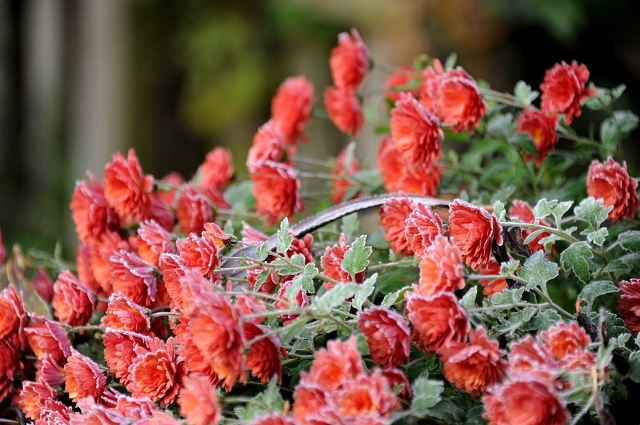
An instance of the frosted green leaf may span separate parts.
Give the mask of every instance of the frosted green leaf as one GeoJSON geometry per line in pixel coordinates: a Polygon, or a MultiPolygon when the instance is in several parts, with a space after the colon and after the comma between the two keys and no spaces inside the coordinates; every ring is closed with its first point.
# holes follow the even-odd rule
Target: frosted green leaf
{"type": "Polygon", "coordinates": [[[375,284],[378,276],[378,274],[376,273],[370,277],[363,282],[358,291],[355,295],[352,305],[358,310],[362,310],[362,305],[373,292],[375,288],[375,284]]]}
{"type": "Polygon", "coordinates": [[[372,252],[372,248],[368,246],[365,246],[366,240],[366,235],[362,235],[356,239],[349,249],[344,254],[344,258],[341,264],[341,269],[351,274],[352,278],[354,278],[356,274],[365,270],[368,264],[368,258],[372,252]]]}
{"type": "Polygon", "coordinates": [[[254,292],[258,292],[262,286],[265,282],[271,271],[272,270],[266,269],[265,269],[260,272],[256,279],[256,282],[254,286],[254,292]]]}
{"type": "Polygon", "coordinates": [[[343,284],[337,285],[320,297],[315,299],[314,306],[320,309],[330,309],[344,303],[346,299],[350,298],[358,292],[360,285],[351,283],[349,284],[343,284]]]}
{"type": "Polygon", "coordinates": [[[571,244],[565,251],[563,251],[560,257],[560,261],[564,270],[567,271],[573,270],[577,277],[584,283],[588,283],[590,279],[589,268],[589,260],[594,257],[592,252],[591,252],[587,243],[583,241],[571,244]]]}
{"type": "Polygon", "coordinates": [[[511,304],[516,303],[520,301],[524,292],[524,288],[521,288],[513,290],[509,289],[504,289],[502,293],[497,293],[492,296],[490,300],[491,304],[496,305],[511,304]]]}
{"type": "Polygon", "coordinates": [[[638,125],[639,121],[638,116],[627,110],[621,111],[614,111],[613,116],[606,119],[602,122],[600,129],[600,136],[604,145],[611,150],[615,150],[619,142],[628,136],[630,132],[634,130],[638,125]]]}
{"type": "Polygon", "coordinates": [[[622,233],[618,237],[618,242],[622,248],[628,251],[636,252],[636,253],[640,252],[640,231],[627,231],[622,233]]]}
{"type": "MultiPolygon", "coordinates": [[[[232,184],[224,191],[224,198],[234,211],[240,213],[255,209],[255,199],[253,195],[253,183],[249,180],[232,184]]],[[[199,169],[198,174],[201,173],[199,169]]]]}
{"type": "Polygon", "coordinates": [[[548,200],[545,198],[541,198],[533,209],[533,213],[536,219],[541,219],[546,217],[552,214],[554,207],[558,204],[557,200],[546,201],[548,200]]]}
{"type": "Polygon", "coordinates": [[[589,198],[583,199],[580,203],[574,210],[576,217],[580,220],[589,223],[593,230],[597,230],[600,226],[607,218],[609,213],[614,206],[604,207],[603,205],[604,199],[595,199],[592,197],[589,198]]]}
{"type": "Polygon", "coordinates": [[[410,285],[405,287],[397,291],[387,294],[384,298],[381,304],[382,307],[388,308],[392,305],[399,301],[406,291],[410,290],[411,289],[410,285]]]}
{"type": "Polygon", "coordinates": [[[359,234],[360,234],[359,230],[359,226],[358,213],[352,214],[346,216],[342,218],[341,231],[345,236],[347,243],[355,238],[359,234]]]}
{"type": "Polygon", "coordinates": [[[256,250],[256,257],[259,261],[263,261],[267,258],[269,254],[268,243],[267,241],[262,241],[259,245],[256,250]]]}
{"type": "Polygon", "coordinates": [[[441,399],[440,395],[444,389],[444,382],[437,380],[430,380],[426,378],[420,377],[413,383],[412,387],[413,399],[411,405],[411,410],[413,414],[419,417],[427,415],[428,409],[436,405],[441,399]]]}
{"type": "Polygon", "coordinates": [[[586,306],[584,303],[581,307],[581,311],[588,313],[592,309],[594,300],[598,297],[606,294],[619,292],[620,290],[617,286],[608,281],[597,281],[589,284],[584,287],[576,299],[581,299],[586,301],[586,306]]]}
{"type": "Polygon", "coordinates": [[[559,223],[561,223],[562,218],[565,213],[570,209],[573,204],[573,201],[566,201],[562,202],[558,202],[558,204],[552,208],[552,213],[557,227],[559,228],[559,223]]]}
{"type": "Polygon", "coordinates": [[[585,229],[579,234],[587,236],[587,239],[589,242],[599,246],[603,245],[609,233],[608,232],[607,228],[601,228],[596,231],[589,229],[585,229]]]}
{"type": "Polygon", "coordinates": [[[496,200],[493,205],[494,209],[493,214],[498,220],[500,222],[504,221],[505,216],[506,212],[504,207],[504,203],[500,200],[496,200]]]}
{"type": "Polygon", "coordinates": [[[506,114],[501,114],[497,116],[489,123],[487,128],[489,132],[496,136],[496,137],[508,140],[515,129],[517,124],[513,120],[512,114],[508,113],[506,114]]]}
{"type": "Polygon", "coordinates": [[[543,288],[548,281],[556,277],[559,271],[558,265],[545,258],[542,251],[538,251],[531,256],[525,263],[518,273],[521,278],[527,282],[526,289],[529,290],[535,287],[543,288]]]}
{"type": "Polygon", "coordinates": [[[541,331],[545,330],[558,323],[562,320],[561,316],[554,310],[545,310],[537,315],[531,318],[531,320],[518,329],[524,332],[533,331],[541,331]]]}
{"type": "Polygon", "coordinates": [[[290,247],[294,237],[289,235],[289,227],[288,218],[286,217],[282,220],[279,231],[277,233],[278,240],[276,246],[277,252],[282,254],[286,254],[286,253],[290,247]]]}
{"type": "Polygon", "coordinates": [[[532,101],[538,98],[539,92],[531,89],[531,86],[527,85],[524,81],[518,81],[514,89],[514,93],[517,98],[524,103],[530,105],[532,101]]]}
{"type": "Polygon", "coordinates": [[[467,292],[460,301],[460,304],[466,309],[470,309],[475,307],[475,302],[477,294],[477,287],[473,285],[467,292]]]}

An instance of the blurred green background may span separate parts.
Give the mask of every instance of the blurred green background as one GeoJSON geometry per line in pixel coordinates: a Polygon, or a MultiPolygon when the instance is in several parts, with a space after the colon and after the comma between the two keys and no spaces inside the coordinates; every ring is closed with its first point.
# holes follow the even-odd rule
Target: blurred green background
{"type": "MultiPolygon", "coordinates": [[[[411,64],[412,58],[422,53],[443,59],[455,50],[460,63],[474,78],[486,80],[496,90],[510,91],[521,78],[535,88],[554,62],[576,60],[586,64],[596,85],[611,87],[625,82],[628,91],[615,107],[640,111],[640,5],[632,0],[267,0],[221,1],[189,0],[0,0],[0,225],[7,248],[14,243],[51,251],[58,240],[63,242],[67,258],[73,255],[76,238],[68,207],[75,180],[84,178],[87,168],[101,179],[102,169],[114,151],[135,147],[145,172],[161,177],[174,170],[189,178],[214,146],[230,146],[239,174],[247,173],[244,163],[254,133],[270,116],[270,99],[286,76],[304,74],[316,85],[316,108],[322,110],[321,93],[330,82],[328,58],[339,33],[356,26],[375,60],[391,65],[411,64]]],[[[303,154],[322,158],[336,154],[350,139],[338,132],[328,120],[316,117],[308,130],[312,142],[301,147],[303,154]]],[[[358,156],[374,162],[379,137],[367,130],[358,139],[358,156]]],[[[363,90],[365,101],[375,101],[386,74],[376,69],[367,76],[363,90]]],[[[624,143],[629,165],[638,168],[638,132],[624,143]]],[[[586,136],[590,119],[600,122],[604,117],[586,110],[573,127],[586,136]]]]}

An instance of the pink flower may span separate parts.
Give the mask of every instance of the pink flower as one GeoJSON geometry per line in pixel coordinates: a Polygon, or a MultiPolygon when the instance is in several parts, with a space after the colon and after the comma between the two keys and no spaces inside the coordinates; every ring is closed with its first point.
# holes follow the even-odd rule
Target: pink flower
{"type": "Polygon", "coordinates": [[[26,349],[26,341],[24,333],[27,317],[23,302],[22,295],[18,296],[13,286],[8,285],[8,287],[0,292],[0,341],[4,340],[19,349],[26,349]]]}
{"type": "Polygon", "coordinates": [[[316,351],[314,355],[315,358],[308,374],[304,371],[301,375],[301,382],[307,384],[314,385],[323,390],[333,390],[339,387],[347,381],[355,379],[364,375],[364,371],[361,358],[357,348],[357,342],[355,338],[351,338],[346,342],[342,342],[338,340],[331,341],[327,344],[327,348],[316,351]]]}
{"type": "Polygon", "coordinates": [[[150,328],[150,323],[149,316],[151,311],[135,303],[125,296],[121,294],[111,294],[105,316],[101,317],[101,327],[133,332],[141,334],[146,334],[150,328]]]}
{"type": "Polygon", "coordinates": [[[374,306],[362,312],[358,313],[358,328],[362,331],[365,336],[370,353],[376,365],[388,368],[394,368],[399,366],[409,360],[410,348],[410,329],[404,318],[396,312],[378,306],[374,306]]]}
{"type": "Polygon", "coordinates": [[[360,100],[355,95],[337,88],[331,87],[327,87],[324,92],[324,105],[331,120],[340,131],[357,136],[364,122],[364,117],[361,110],[360,100]]]}
{"type": "Polygon", "coordinates": [[[216,147],[206,155],[204,163],[199,166],[198,173],[199,180],[198,185],[202,191],[207,195],[210,190],[219,191],[230,182],[234,175],[234,170],[231,152],[228,148],[216,147]]]}
{"type": "Polygon", "coordinates": [[[5,341],[0,341],[0,402],[4,401],[11,392],[13,387],[13,383],[21,366],[20,355],[19,351],[12,345],[5,341]]]}
{"type": "Polygon", "coordinates": [[[427,250],[439,235],[445,236],[445,231],[443,227],[442,221],[438,215],[434,215],[431,208],[421,203],[417,203],[414,209],[405,221],[405,237],[411,249],[417,257],[422,258],[427,250]]]}
{"type": "Polygon", "coordinates": [[[176,208],[176,216],[182,232],[186,234],[193,233],[201,233],[205,223],[212,221],[214,216],[208,198],[201,194],[194,182],[188,182],[183,187],[183,189],[178,196],[176,208]]]}
{"type": "MultiPolygon", "coordinates": [[[[517,118],[518,124],[516,131],[527,133],[529,134],[538,152],[536,159],[536,166],[540,166],[548,154],[549,150],[555,150],[555,145],[559,139],[556,132],[558,121],[558,115],[545,113],[532,109],[525,109],[523,114],[517,118]]],[[[533,154],[527,153],[525,159],[527,162],[534,158],[533,154]]]]}
{"type": "Polygon", "coordinates": [[[57,317],[63,323],[73,326],[82,326],[88,324],[95,309],[95,297],[70,271],[66,270],[59,275],[54,287],[53,307],[57,317]]]}
{"type": "Polygon", "coordinates": [[[285,216],[292,217],[295,211],[304,209],[300,195],[300,182],[297,174],[294,168],[286,164],[276,163],[272,161],[264,161],[260,167],[250,174],[251,179],[253,182],[253,193],[256,200],[256,210],[259,215],[265,218],[267,225],[275,224],[285,216]]]}
{"type": "Polygon", "coordinates": [[[271,116],[273,120],[277,122],[288,145],[295,145],[298,138],[305,140],[307,138],[303,131],[306,126],[311,122],[311,111],[313,100],[313,95],[314,87],[305,77],[301,76],[287,78],[278,89],[271,103],[271,116]]]}
{"type": "Polygon", "coordinates": [[[193,425],[216,425],[220,422],[222,414],[222,407],[218,395],[208,379],[201,375],[191,374],[184,379],[184,384],[178,398],[178,403],[180,407],[180,414],[185,417],[188,424],[193,425]]]}
{"type": "Polygon", "coordinates": [[[611,158],[610,158],[602,165],[598,160],[594,160],[590,165],[586,182],[588,195],[597,199],[601,198],[604,199],[604,207],[614,206],[609,213],[609,218],[613,221],[621,221],[626,217],[634,218],[636,209],[640,209],[640,202],[638,199],[636,190],[639,183],[634,179],[628,176],[626,162],[621,166],[611,158]]]}
{"type": "MultiPolygon", "coordinates": [[[[225,245],[221,240],[220,236],[224,235],[221,231],[218,233],[206,231],[202,233],[202,238],[198,238],[193,232],[184,243],[180,239],[176,242],[178,251],[182,260],[186,266],[190,267],[197,271],[205,277],[211,277],[214,271],[220,264],[219,252],[225,245]]],[[[219,229],[219,227],[213,223],[207,223],[207,225],[211,224],[219,229]]]]}
{"type": "Polygon", "coordinates": [[[573,118],[581,116],[581,103],[589,96],[595,95],[595,88],[590,88],[586,89],[585,86],[589,78],[589,72],[584,64],[578,65],[577,61],[572,61],[571,66],[564,62],[555,65],[545,73],[544,82],[539,86],[542,92],[541,101],[541,107],[543,112],[565,114],[567,124],[571,124],[573,118]]]}
{"type": "MultiPolygon", "coordinates": [[[[279,310],[289,310],[291,303],[301,308],[305,307],[309,305],[309,300],[306,292],[303,288],[297,292],[292,299],[287,298],[286,293],[287,289],[291,287],[293,283],[293,278],[282,282],[276,296],[285,302],[278,301],[274,302],[274,307],[279,310]]],[[[286,325],[298,317],[298,315],[283,314],[277,317],[280,319],[286,319],[283,324],[286,325]]]]}
{"type": "MultiPolygon", "coordinates": [[[[280,356],[288,357],[287,351],[281,347],[280,342],[275,335],[269,335],[253,342],[247,355],[246,364],[247,369],[251,370],[251,375],[259,379],[263,383],[268,382],[273,375],[278,375],[278,383],[280,384],[282,380],[282,368],[280,356]]],[[[244,328],[245,337],[247,342],[267,334],[269,332],[269,328],[250,321],[245,323],[244,328]]]]}
{"type": "Polygon", "coordinates": [[[17,399],[17,404],[23,412],[27,418],[34,419],[38,419],[40,416],[41,410],[47,400],[55,400],[56,394],[52,388],[43,381],[38,381],[34,382],[30,381],[24,381],[22,384],[23,386],[17,399]]]}
{"type": "Polygon", "coordinates": [[[338,46],[332,49],[329,61],[332,76],[335,86],[344,91],[351,94],[357,90],[361,83],[369,67],[369,57],[365,46],[357,30],[352,28],[351,34],[344,32],[339,34],[338,42],[338,46]]]}
{"type": "Polygon", "coordinates": [[[253,144],[249,151],[247,161],[247,166],[250,171],[257,169],[261,165],[263,161],[268,160],[276,162],[282,161],[285,155],[285,151],[287,143],[280,129],[279,123],[271,119],[259,128],[253,139],[253,144]]]}
{"type": "MultiPolygon", "coordinates": [[[[324,270],[323,275],[338,281],[346,283],[351,281],[351,275],[341,267],[346,252],[351,248],[346,242],[345,235],[341,233],[339,240],[339,244],[337,244],[332,247],[327,247],[325,252],[321,259],[321,266],[324,270]]],[[[361,283],[364,281],[365,271],[356,274],[355,279],[356,283],[361,283]]],[[[335,285],[330,282],[324,282],[324,286],[328,289],[332,289],[335,285]]]]}
{"type": "Polygon", "coordinates": [[[137,358],[136,347],[140,346],[148,349],[150,338],[141,334],[137,334],[132,332],[107,329],[103,341],[105,346],[104,357],[109,368],[116,378],[120,379],[121,384],[127,386],[132,379],[129,370],[137,358]]]}
{"type": "Polygon", "coordinates": [[[452,244],[443,236],[437,235],[434,240],[432,245],[427,248],[421,259],[420,266],[420,290],[423,295],[430,296],[442,292],[451,292],[465,287],[464,272],[462,264],[462,256],[460,250],[457,246],[452,244]]]}
{"type": "Polygon", "coordinates": [[[123,295],[138,305],[145,307],[151,307],[157,298],[158,284],[157,279],[154,274],[154,268],[135,254],[123,251],[113,254],[109,260],[109,267],[111,283],[114,293],[123,295]]]}
{"type": "Polygon", "coordinates": [[[76,227],[76,231],[81,242],[84,241],[97,238],[107,229],[116,231],[120,229],[119,219],[112,207],[108,203],[104,194],[104,189],[100,183],[91,173],[87,172],[90,182],[84,180],[76,182],[76,186],[73,193],[70,207],[72,211],[71,215],[76,227]]]}
{"type": "Polygon", "coordinates": [[[153,265],[157,265],[160,255],[164,253],[176,253],[176,248],[170,233],[160,226],[154,220],[141,222],[138,232],[138,253],[143,260],[153,265]]]}
{"type": "Polygon", "coordinates": [[[54,290],[53,283],[50,277],[44,269],[40,267],[38,267],[32,280],[32,282],[35,287],[38,294],[46,303],[50,303],[52,301],[54,294],[54,290]]]}
{"type": "Polygon", "coordinates": [[[70,355],[71,344],[66,331],[59,323],[31,313],[30,316],[32,320],[25,329],[25,331],[30,348],[38,358],[42,357],[46,355],[51,356],[57,363],[62,364],[65,358],[70,355]]]}
{"type": "Polygon", "coordinates": [[[65,372],[65,388],[68,393],[70,398],[75,402],[86,397],[92,397],[97,400],[105,389],[107,381],[105,376],[99,365],[89,358],[72,349],[71,354],[67,359],[67,362],[64,368],[65,372]]]}

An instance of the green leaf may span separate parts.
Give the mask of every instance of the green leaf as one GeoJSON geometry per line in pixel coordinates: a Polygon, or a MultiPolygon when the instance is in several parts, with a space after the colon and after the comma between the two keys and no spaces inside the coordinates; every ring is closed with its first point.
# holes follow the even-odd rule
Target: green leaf
{"type": "Polygon", "coordinates": [[[553,208],[557,206],[558,202],[557,200],[553,200],[549,201],[545,198],[541,198],[533,209],[533,213],[536,219],[541,219],[546,217],[552,214],[553,208]]]}
{"type": "Polygon", "coordinates": [[[365,270],[369,263],[367,259],[372,254],[372,248],[365,245],[366,241],[366,235],[362,235],[356,239],[349,249],[344,254],[344,258],[341,265],[341,269],[351,274],[353,280],[355,280],[355,275],[365,270]]]}
{"type": "Polygon", "coordinates": [[[307,322],[309,322],[312,318],[308,316],[301,316],[295,320],[284,327],[283,329],[285,332],[281,339],[283,344],[286,344],[301,333],[305,326],[307,322]]]}
{"type": "Polygon", "coordinates": [[[640,253],[640,231],[627,231],[622,233],[618,237],[618,242],[623,249],[637,253],[640,253]]]}
{"type": "Polygon", "coordinates": [[[634,266],[640,262],[640,254],[629,253],[610,262],[602,271],[602,273],[614,273],[619,276],[632,270],[634,266]]]}
{"type": "Polygon", "coordinates": [[[640,383],[640,352],[636,351],[629,356],[629,365],[628,378],[637,383],[640,383]]]}
{"type": "Polygon", "coordinates": [[[526,289],[530,290],[535,287],[544,288],[547,282],[557,276],[559,271],[558,265],[545,258],[542,251],[539,251],[530,256],[518,273],[521,278],[527,282],[526,289]]]}
{"type": "Polygon", "coordinates": [[[553,214],[556,225],[557,228],[561,222],[563,215],[570,209],[573,204],[573,201],[565,201],[563,202],[558,202],[558,204],[552,208],[552,214],[553,214]]]}
{"type": "Polygon", "coordinates": [[[616,293],[621,290],[615,285],[608,281],[595,281],[585,286],[580,293],[576,299],[581,299],[586,301],[586,307],[584,303],[580,309],[583,310],[587,313],[591,311],[595,298],[605,294],[616,293]]]}
{"type": "Polygon", "coordinates": [[[605,322],[605,330],[607,335],[611,338],[616,338],[622,335],[630,333],[630,332],[625,323],[618,315],[614,314],[609,314],[605,322]]]}
{"type": "Polygon", "coordinates": [[[493,214],[498,220],[500,222],[504,221],[505,216],[506,212],[504,207],[504,203],[498,199],[493,204],[493,214]]]}
{"type": "Polygon", "coordinates": [[[289,351],[289,354],[294,354],[298,352],[299,351],[309,351],[313,352],[314,350],[314,346],[312,340],[311,340],[304,338],[300,338],[295,341],[295,342],[292,347],[289,351]]]}
{"type": "Polygon", "coordinates": [[[518,131],[513,134],[513,136],[509,139],[509,143],[517,149],[523,149],[525,152],[535,156],[540,155],[534,143],[531,139],[531,136],[527,133],[518,131]]]}
{"type": "Polygon", "coordinates": [[[351,283],[347,284],[343,284],[337,285],[320,297],[315,299],[314,306],[320,309],[330,309],[339,305],[345,302],[345,300],[355,295],[358,291],[360,285],[351,283]]]}
{"type": "MultiPolygon", "coordinates": [[[[547,244],[552,243],[556,241],[559,241],[566,240],[565,237],[553,234],[550,234],[550,235],[540,240],[539,243],[546,246],[547,244]]],[[[564,234],[570,235],[577,230],[577,226],[573,226],[571,227],[563,230],[564,234]]]]}
{"type": "Polygon", "coordinates": [[[388,308],[392,305],[399,301],[403,297],[405,292],[411,289],[411,287],[407,286],[395,292],[387,294],[384,298],[381,304],[382,307],[388,308]]]}
{"type": "Polygon", "coordinates": [[[609,109],[614,101],[618,99],[622,95],[626,88],[626,87],[623,83],[617,87],[611,90],[603,88],[596,88],[596,93],[592,96],[590,96],[586,99],[585,104],[589,109],[596,110],[600,110],[609,109]]]}
{"type": "Polygon", "coordinates": [[[262,241],[259,245],[256,250],[256,258],[260,261],[265,261],[269,254],[268,243],[267,241],[262,241]]]}
{"type": "Polygon", "coordinates": [[[588,229],[583,230],[580,234],[587,236],[587,240],[591,243],[599,246],[603,245],[609,233],[607,228],[601,228],[595,231],[588,229]]]}
{"type": "Polygon", "coordinates": [[[294,275],[300,273],[304,269],[305,265],[305,257],[301,254],[296,254],[291,257],[290,261],[290,265],[285,259],[279,258],[269,264],[275,267],[278,274],[282,276],[289,275],[294,275]]]}
{"type": "Polygon", "coordinates": [[[232,184],[224,191],[224,198],[231,207],[233,211],[241,213],[255,209],[255,199],[253,196],[253,184],[249,179],[241,182],[232,184]]]}
{"type": "MultiPolygon", "coordinates": [[[[495,191],[491,197],[490,202],[495,205],[498,201],[507,201],[515,191],[516,187],[512,185],[509,185],[497,191],[495,191]]],[[[504,219],[504,214],[500,220],[504,219]]],[[[496,214],[495,209],[493,214],[496,214]]],[[[504,210],[504,203],[503,205],[503,212],[504,210]]]]}
{"type": "Polygon", "coordinates": [[[538,310],[538,308],[534,307],[528,307],[511,314],[507,323],[496,326],[495,329],[500,332],[508,331],[509,334],[513,334],[517,330],[519,329],[525,324],[531,320],[538,310]]]}
{"type": "Polygon", "coordinates": [[[457,53],[452,51],[446,59],[444,65],[445,70],[448,70],[454,68],[456,64],[457,58],[457,53]]]}
{"type": "Polygon", "coordinates": [[[290,287],[288,287],[285,291],[285,298],[289,300],[294,300],[302,289],[301,288],[301,282],[297,281],[294,279],[290,287]]]}
{"type": "Polygon", "coordinates": [[[444,389],[444,382],[436,380],[431,380],[421,377],[416,380],[412,386],[413,400],[412,399],[411,409],[412,413],[419,417],[427,415],[430,408],[436,405],[441,400],[441,396],[440,396],[444,389]]]}
{"type": "Polygon", "coordinates": [[[264,284],[271,271],[270,269],[265,269],[260,272],[260,273],[256,279],[256,282],[253,290],[254,292],[258,292],[263,284],[264,284]]]}
{"type": "Polygon", "coordinates": [[[610,151],[615,151],[618,143],[629,135],[629,133],[637,127],[639,122],[638,116],[629,111],[614,111],[613,116],[606,119],[602,122],[600,129],[600,136],[603,143],[610,151]]]}
{"type": "Polygon", "coordinates": [[[430,417],[434,417],[443,421],[447,424],[460,424],[465,418],[465,414],[464,410],[460,405],[455,403],[451,398],[444,398],[434,406],[430,408],[428,413],[430,417]]]}
{"type": "Polygon", "coordinates": [[[580,220],[589,223],[592,229],[595,230],[599,229],[601,224],[608,218],[608,213],[612,210],[613,206],[605,207],[603,205],[604,199],[597,199],[590,197],[582,200],[580,203],[574,210],[576,217],[580,220]]]}
{"type": "Polygon", "coordinates": [[[538,97],[539,93],[538,91],[532,90],[530,86],[523,81],[518,81],[514,89],[514,93],[517,98],[524,103],[529,105],[538,97]]]}
{"type": "Polygon", "coordinates": [[[360,311],[362,310],[362,305],[373,292],[375,288],[375,284],[378,276],[377,272],[363,282],[358,291],[355,295],[354,299],[352,303],[353,307],[360,311]]]}
{"type": "Polygon", "coordinates": [[[341,231],[345,236],[347,243],[356,238],[359,233],[360,235],[359,228],[359,222],[357,213],[351,214],[342,218],[341,231]]]}
{"type": "Polygon", "coordinates": [[[289,227],[288,218],[286,217],[281,221],[280,229],[277,233],[278,240],[276,246],[277,252],[281,254],[286,254],[286,253],[290,247],[293,240],[293,236],[289,235],[289,227]]]}
{"type": "Polygon", "coordinates": [[[508,113],[506,114],[501,114],[497,116],[488,124],[487,128],[489,131],[491,133],[497,137],[505,140],[509,140],[510,136],[514,131],[517,125],[513,120],[512,114],[508,113]]]}
{"type": "Polygon", "coordinates": [[[537,230],[528,235],[526,239],[524,240],[524,244],[528,244],[534,241],[541,233],[545,232],[545,230],[544,229],[541,229],[537,230]]]}
{"type": "Polygon", "coordinates": [[[311,293],[315,293],[315,288],[313,278],[319,273],[316,267],[312,262],[304,266],[303,272],[293,279],[296,280],[300,283],[300,285],[306,292],[311,293]]]}
{"type": "Polygon", "coordinates": [[[573,270],[577,277],[584,283],[588,283],[590,279],[589,268],[589,259],[593,258],[593,254],[589,248],[588,244],[583,241],[571,244],[565,251],[563,251],[560,257],[560,261],[564,270],[567,271],[573,270]]]}
{"type": "Polygon", "coordinates": [[[520,301],[524,292],[524,288],[514,289],[516,290],[508,289],[504,289],[502,293],[497,293],[492,296],[490,300],[491,304],[494,305],[512,304],[517,303],[520,301]]]}
{"type": "Polygon", "coordinates": [[[525,324],[518,329],[524,332],[537,331],[541,331],[545,330],[558,323],[562,320],[561,316],[554,310],[548,309],[550,310],[545,310],[539,314],[532,317],[530,321],[525,324]]]}
{"type": "Polygon", "coordinates": [[[475,308],[475,302],[477,294],[477,287],[473,285],[467,292],[460,301],[460,304],[466,309],[470,309],[475,308]]]}

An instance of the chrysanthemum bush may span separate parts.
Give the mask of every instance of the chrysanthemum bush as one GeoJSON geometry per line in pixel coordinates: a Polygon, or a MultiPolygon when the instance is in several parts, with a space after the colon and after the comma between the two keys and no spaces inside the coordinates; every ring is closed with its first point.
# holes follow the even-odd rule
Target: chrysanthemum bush
{"type": "Polygon", "coordinates": [[[355,135],[368,125],[380,136],[376,167],[365,167],[349,143],[335,159],[306,158],[297,153],[298,141],[312,141],[304,134],[314,115],[315,87],[303,76],[289,77],[274,93],[270,120],[258,129],[247,157],[248,176],[236,175],[229,150],[215,147],[189,181],[174,172],[160,180],[144,172],[135,152],[115,153],[104,169],[102,182],[91,174],[77,184],[70,202],[79,240],[75,262],[42,252],[0,251],[0,402],[4,423],[69,424],[219,424],[287,425],[425,423],[468,424],[504,424],[625,423],[636,416],[640,377],[640,261],[637,180],[624,161],[621,142],[639,124],[636,114],[612,109],[625,87],[599,88],[590,82],[585,64],[541,64],[540,93],[521,81],[512,94],[495,92],[453,62],[420,56],[412,66],[393,67],[376,63],[356,30],[341,35],[328,60],[334,85],[323,90],[326,114],[341,131],[355,135]],[[569,125],[578,120],[585,106],[599,112],[589,135],[578,135],[569,125]],[[379,207],[380,226],[361,235],[357,214],[372,206],[379,207]],[[383,88],[364,97],[361,82],[373,71],[390,73],[383,88]],[[310,179],[323,179],[328,190],[305,193],[310,179]],[[318,214],[297,226],[304,212],[318,214]]]}

